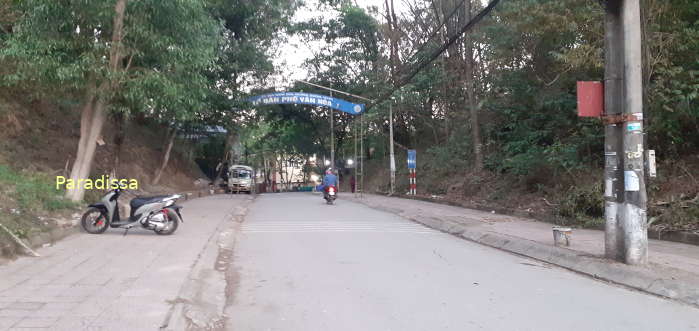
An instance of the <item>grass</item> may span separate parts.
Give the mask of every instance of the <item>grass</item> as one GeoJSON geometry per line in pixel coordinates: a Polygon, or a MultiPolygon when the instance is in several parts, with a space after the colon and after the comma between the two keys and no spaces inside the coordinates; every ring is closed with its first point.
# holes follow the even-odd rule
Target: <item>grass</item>
{"type": "Polygon", "coordinates": [[[64,191],[55,189],[55,181],[48,175],[41,173],[27,173],[16,171],[5,165],[0,165],[0,184],[2,188],[0,194],[5,195],[15,201],[21,210],[31,212],[49,211],[50,212],[67,209],[75,207],[74,203],[63,198],[64,191]]]}

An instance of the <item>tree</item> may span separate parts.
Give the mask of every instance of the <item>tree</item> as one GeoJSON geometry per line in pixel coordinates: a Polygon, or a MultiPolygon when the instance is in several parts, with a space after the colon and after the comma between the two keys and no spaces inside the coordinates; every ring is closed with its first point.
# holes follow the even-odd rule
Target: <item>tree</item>
{"type": "MultiPolygon", "coordinates": [[[[76,181],[90,176],[97,140],[100,136],[108,113],[115,108],[113,101],[118,98],[129,100],[131,105],[140,105],[139,111],[151,111],[158,105],[186,104],[190,106],[206,99],[202,93],[187,93],[187,98],[179,97],[182,91],[200,92],[206,81],[199,73],[213,64],[217,40],[217,24],[206,12],[204,1],[112,0],[58,2],[50,0],[28,0],[20,3],[24,14],[15,27],[14,32],[2,53],[3,57],[12,58],[19,64],[17,72],[9,78],[14,81],[30,80],[61,90],[63,95],[81,100],[80,139],[70,178],[76,181]],[[168,98],[176,99],[164,102],[168,98]]],[[[82,199],[85,190],[79,189],[68,191],[65,196],[75,201],[82,199]]]]}

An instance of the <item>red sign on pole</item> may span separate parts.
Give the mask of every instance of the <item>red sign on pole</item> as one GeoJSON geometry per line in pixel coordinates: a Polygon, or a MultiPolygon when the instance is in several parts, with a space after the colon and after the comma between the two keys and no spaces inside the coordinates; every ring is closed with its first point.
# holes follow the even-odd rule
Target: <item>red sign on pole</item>
{"type": "Polygon", "coordinates": [[[577,87],[578,117],[601,117],[604,111],[604,83],[597,81],[578,81],[577,87]]]}

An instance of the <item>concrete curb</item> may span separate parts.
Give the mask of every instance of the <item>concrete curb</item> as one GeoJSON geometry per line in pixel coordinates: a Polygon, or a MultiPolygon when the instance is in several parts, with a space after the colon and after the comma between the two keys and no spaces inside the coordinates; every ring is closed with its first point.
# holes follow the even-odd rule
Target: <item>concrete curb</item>
{"type": "Polygon", "coordinates": [[[79,225],[64,226],[66,227],[53,228],[47,232],[43,232],[37,233],[29,237],[27,241],[28,241],[30,247],[35,248],[39,248],[47,244],[55,244],[56,242],[80,231],[79,225]]]}
{"type": "Polygon", "coordinates": [[[473,230],[467,225],[440,219],[436,217],[407,215],[402,210],[385,206],[377,206],[360,199],[350,199],[375,209],[394,214],[442,232],[448,233],[470,241],[549,263],[596,278],[662,297],[679,301],[699,308],[699,275],[654,264],[647,267],[632,266],[589,255],[569,249],[543,244],[522,238],[492,232],[473,230]]]}
{"type": "Polygon", "coordinates": [[[233,252],[240,226],[251,205],[255,202],[256,196],[247,197],[240,205],[232,205],[229,211],[223,218],[202,248],[196,260],[191,266],[189,274],[180,289],[177,297],[173,302],[161,325],[160,330],[220,330],[225,329],[229,319],[226,313],[230,300],[229,296],[235,285],[231,279],[229,273],[233,272],[233,252]]]}
{"type": "Polygon", "coordinates": [[[648,229],[648,237],[651,239],[655,239],[675,242],[688,244],[695,245],[699,246],[699,233],[686,232],[680,231],[660,231],[653,229],[648,229]]]}

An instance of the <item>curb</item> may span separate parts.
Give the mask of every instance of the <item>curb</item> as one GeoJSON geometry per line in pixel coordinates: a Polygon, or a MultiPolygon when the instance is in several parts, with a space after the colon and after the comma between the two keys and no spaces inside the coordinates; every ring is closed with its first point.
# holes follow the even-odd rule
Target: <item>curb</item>
{"type": "Polygon", "coordinates": [[[58,241],[67,237],[68,236],[79,232],[79,226],[75,225],[65,226],[67,227],[53,228],[47,232],[43,232],[37,233],[31,236],[26,240],[31,248],[39,248],[47,244],[53,245],[58,241]]]}
{"type": "Polygon", "coordinates": [[[214,330],[225,329],[228,318],[226,311],[230,303],[230,292],[236,288],[231,273],[235,273],[233,266],[233,252],[240,226],[250,207],[255,202],[256,196],[247,197],[244,206],[232,205],[209,238],[202,247],[197,258],[191,266],[189,274],[179,289],[176,299],[172,300],[172,304],[159,329],[164,330],[214,330]]]}
{"type": "Polygon", "coordinates": [[[648,229],[648,237],[651,239],[655,239],[674,242],[682,243],[699,246],[699,234],[690,232],[678,231],[660,231],[652,229],[648,229]]]}
{"type": "Polygon", "coordinates": [[[682,270],[651,264],[652,269],[648,267],[633,266],[600,258],[568,249],[544,244],[521,238],[497,233],[472,230],[466,225],[433,217],[413,217],[404,213],[399,209],[381,206],[375,206],[359,199],[351,199],[369,207],[397,215],[436,230],[454,235],[463,239],[559,266],[567,269],[599,279],[662,297],[679,301],[699,308],[699,275],[692,274],[682,270]]]}
{"type": "MultiPolygon", "coordinates": [[[[53,228],[47,231],[32,234],[27,238],[21,240],[31,249],[37,249],[45,246],[46,245],[54,245],[59,241],[67,237],[80,231],[78,225],[70,225],[66,226],[53,228]]],[[[11,256],[4,256],[0,255],[0,266],[21,256],[32,256],[31,252],[28,251],[18,243],[10,242],[6,248],[10,249],[8,252],[11,256]]]]}

